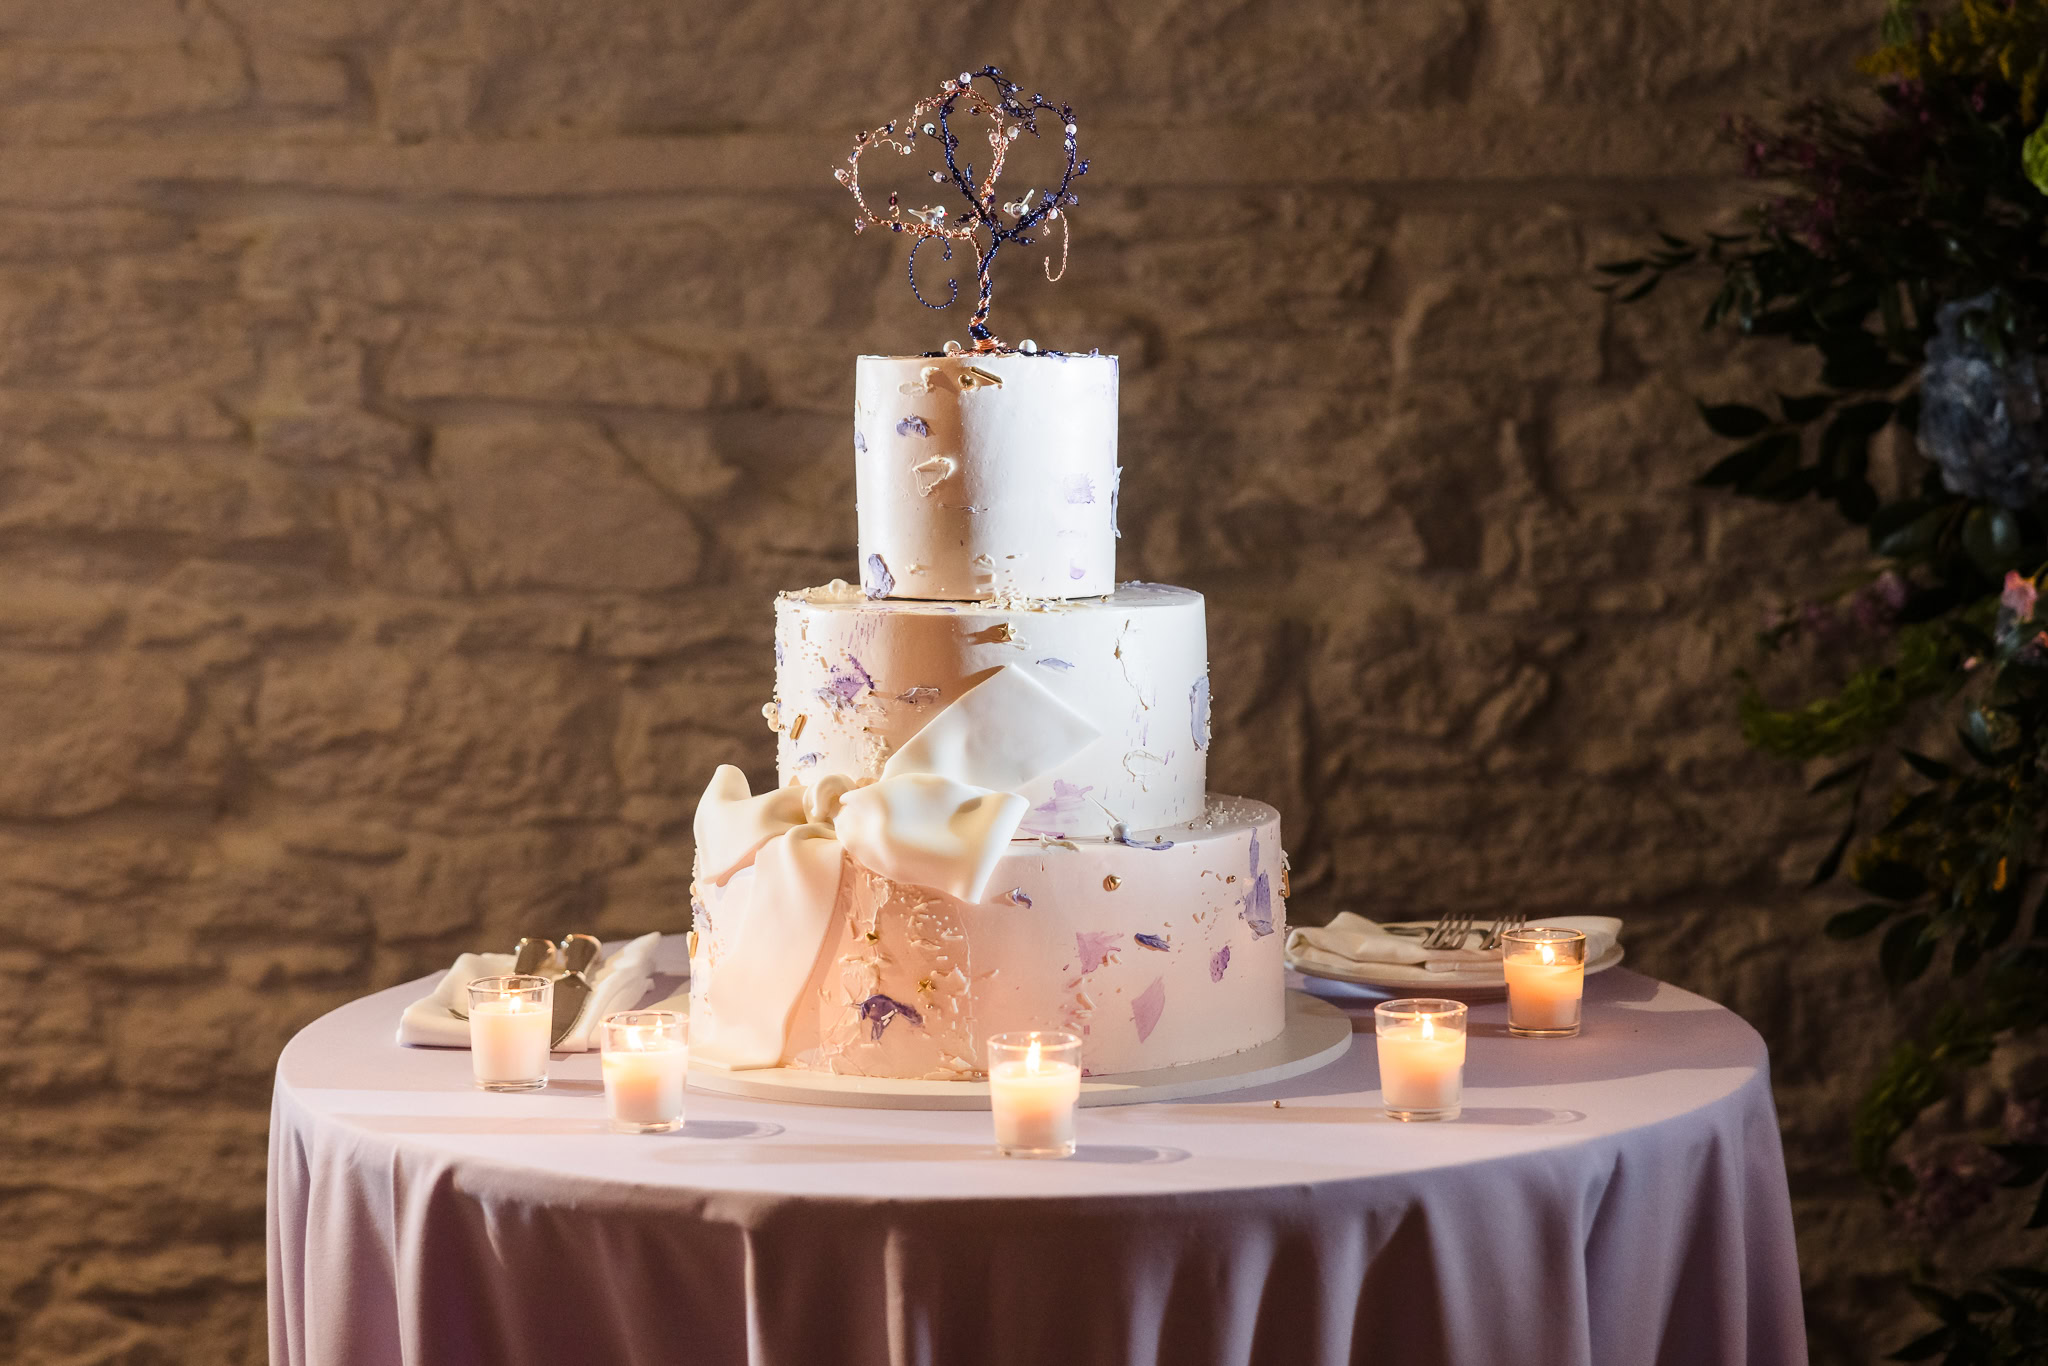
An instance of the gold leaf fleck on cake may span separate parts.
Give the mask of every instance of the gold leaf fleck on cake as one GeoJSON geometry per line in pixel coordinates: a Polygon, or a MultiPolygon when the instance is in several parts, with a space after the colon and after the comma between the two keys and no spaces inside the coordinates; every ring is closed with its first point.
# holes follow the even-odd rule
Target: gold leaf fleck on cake
{"type": "Polygon", "coordinates": [[[1282,898],[1291,897],[1291,886],[1290,871],[1284,863],[1281,870],[1279,890],[1282,898]]]}
{"type": "Polygon", "coordinates": [[[699,935],[697,931],[692,930],[686,933],[686,942],[689,955],[693,958],[698,955],[699,935]]]}
{"type": "Polygon", "coordinates": [[[791,724],[789,731],[789,738],[794,741],[800,738],[807,721],[807,714],[799,714],[791,724]]]}
{"type": "Polygon", "coordinates": [[[1106,876],[1103,880],[1103,886],[1106,891],[1116,891],[1121,885],[1122,881],[1120,877],[1114,874],[1106,876]]]}

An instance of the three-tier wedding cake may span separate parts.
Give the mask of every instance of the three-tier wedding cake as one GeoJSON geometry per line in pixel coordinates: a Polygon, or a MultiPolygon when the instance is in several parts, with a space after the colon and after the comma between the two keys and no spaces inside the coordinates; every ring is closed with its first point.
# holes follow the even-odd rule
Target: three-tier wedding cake
{"type": "MultiPolygon", "coordinates": [[[[729,1068],[791,1067],[895,1078],[969,1078],[982,1072],[984,1039],[1009,1029],[1068,1028],[1082,1035],[1084,1066],[1093,1074],[1134,1072],[1216,1058],[1258,1046],[1282,1032],[1285,865],[1276,811],[1264,804],[1205,792],[1211,704],[1203,598],[1187,588],[1116,580],[1117,358],[1002,348],[986,333],[986,257],[975,350],[858,358],[854,426],[860,580],[781,594],[775,605],[776,694],[763,712],[777,736],[777,787],[757,796],[736,767],[720,767],[695,815],[691,1002],[693,1059],[729,1068]]],[[[1000,153],[1005,103],[977,101],[964,77],[942,90],[941,121],[981,105],[1000,153]]],[[[1065,183],[1042,202],[1008,206],[1012,238],[1074,200],[1065,183]]],[[[1062,110],[1072,171],[1073,116],[1062,110]]]]}

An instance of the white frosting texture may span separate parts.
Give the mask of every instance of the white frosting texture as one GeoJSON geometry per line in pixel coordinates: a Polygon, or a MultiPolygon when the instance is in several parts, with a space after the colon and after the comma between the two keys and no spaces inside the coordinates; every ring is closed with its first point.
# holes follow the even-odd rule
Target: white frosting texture
{"type": "Polygon", "coordinates": [[[955,601],[1102,596],[1115,590],[1118,368],[1115,356],[968,354],[932,357],[861,356],[857,361],[855,439],[861,582],[870,597],[955,601]]]}
{"type": "MultiPolygon", "coordinates": [[[[850,1074],[958,1079],[981,1071],[985,1037],[1004,1030],[1058,1026],[1082,1033],[1084,1067],[1097,1074],[1151,1069],[1228,1055],[1276,1037],[1284,1022],[1284,913],[1278,814],[1262,803],[1212,796],[1199,827],[1133,835],[1130,844],[1017,841],[996,861],[985,897],[972,901],[885,876],[849,857],[838,887],[823,951],[800,957],[809,974],[788,1015],[784,1063],[850,1074]]],[[[761,867],[742,869],[721,886],[700,880],[692,968],[693,1007],[740,991],[728,968],[758,916],[776,916],[769,879],[761,867]]]]}
{"type": "Polygon", "coordinates": [[[993,697],[986,717],[972,699],[993,672],[1011,665],[1099,735],[1066,752],[1030,782],[1005,787],[1024,796],[1023,834],[1102,838],[1116,832],[1185,824],[1203,817],[1209,701],[1204,610],[1200,593],[1162,585],[1127,583],[1106,599],[1032,604],[1024,607],[866,599],[845,584],[779,595],[776,606],[776,698],[770,713],[778,734],[778,774],[782,783],[833,773],[875,779],[933,718],[963,698],[982,729],[1009,728],[1039,746],[1050,733],[1081,735],[1063,718],[1056,728],[1043,714],[1029,729],[1016,725],[1015,700],[993,697]]]}

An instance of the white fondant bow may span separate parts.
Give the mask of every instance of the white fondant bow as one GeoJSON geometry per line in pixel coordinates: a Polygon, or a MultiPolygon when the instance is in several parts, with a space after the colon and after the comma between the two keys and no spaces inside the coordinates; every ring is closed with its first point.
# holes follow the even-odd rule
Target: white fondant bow
{"type": "Polygon", "coordinates": [[[755,796],[738,768],[720,765],[698,806],[693,823],[701,880],[721,886],[745,867],[755,869],[748,910],[713,972],[693,964],[692,1051],[701,1060],[735,1068],[778,1065],[791,1013],[829,936],[845,856],[883,876],[977,902],[1029,805],[1016,791],[1091,744],[1101,732],[1019,668],[1003,666],[941,711],[890,759],[880,780],[865,786],[839,773],[755,796]]]}

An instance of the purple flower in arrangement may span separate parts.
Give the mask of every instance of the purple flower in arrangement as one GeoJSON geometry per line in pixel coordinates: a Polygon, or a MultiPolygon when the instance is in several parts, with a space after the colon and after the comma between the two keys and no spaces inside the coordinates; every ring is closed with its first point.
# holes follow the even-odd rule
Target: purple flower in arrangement
{"type": "Polygon", "coordinates": [[[1908,600],[1909,590],[1905,579],[1893,570],[1886,570],[1852,596],[1849,606],[1850,614],[1864,631],[1873,636],[1884,636],[1894,629],[1908,600]]]}
{"type": "Polygon", "coordinates": [[[1939,1237],[1992,1201],[1999,1183],[2012,1173],[2009,1162],[1981,1144],[1964,1142],[1940,1146],[1909,1157],[1904,1164],[1914,1180],[1914,1191],[1895,1206],[1897,1221],[1909,1237],[1925,1241],[1939,1237]]]}
{"type": "Polygon", "coordinates": [[[1225,945],[1212,954],[1209,965],[1209,971],[1212,982],[1221,982],[1230,963],[1231,951],[1229,946],[1225,945]]]}
{"type": "Polygon", "coordinates": [[[1063,490],[1065,501],[1070,504],[1092,504],[1095,500],[1095,491],[1092,481],[1085,476],[1075,475],[1067,478],[1064,483],[1063,490]]]}
{"type": "Polygon", "coordinates": [[[1136,942],[1143,947],[1157,951],[1168,951],[1170,947],[1168,937],[1146,933],[1137,933],[1132,936],[1136,942]]]}
{"type": "Polygon", "coordinates": [[[880,1041],[887,1027],[899,1015],[913,1025],[922,1027],[922,1015],[913,1007],[878,992],[855,1005],[859,1017],[870,1022],[872,1040],[880,1041]]]}
{"type": "Polygon", "coordinates": [[[929,424],[920,416],[913,414],[900,421],[896,426],[897,433],[902,436],[914,435],[927,438],[930,434],[929,424]]]}
{"type": "Polygon", "coordinates": [[[2014,571],[2008,571],[2001,595],[2001,606],[2013,614],[2015,621],[2023,622],[2032,619],[2038,598],[2038,589],[2033,582],[2014,571]]]}
{"type": "Polygon", "coordinates": [[[2014,1097],[2008,1097],[2001,1122],[2007,1140],[2014,1143],[2029,1144],[2048,1144],[2048,1106],[2039,1098],[2024,1100],[2014,1097]]]}
{"type": "Polygon", "coordinates": [[[1054,657],[1046,657],[1035,661],[1040,667],[1049,668],[1063,673],[1072,671],[1075,666],[1072,662],[1054,657]]]}
{"type": "Polygon", "coordinates": [[[878,553],[871,553],[866,560],[867,573],[863,585],[864,591],[869,598],[888,598],[895,588],[895,580],[882,555],[878,553]]]}
{"type": "Polygon", "coordinates": [[[1156,1027],[1165,1005],[1165,990],[1163,978],[1156,978],[1132,1000],[1132,1018],[1140,1043],[1145,1042],[1156,1027]]]}
{"type": "Polygon", "coordinates": [[[1198,751],[1206,749],[1211,733],[1211,687],[1209,677],[1205,674],[1192,686],[1190,699],[1191,711],[1191,726],[1194,742],[1198,751]]]}
{"type": "Polygon", "coordinates": [[[816,690],[816,695],[836,709],[844,710],[855,706],[863,694],[873,689],[873,680],[856,657],[849,654],[844,663],[833,668],[825,685],[816,690]]]}
{"type": "Polygon", "coordinates": [[[1116,953],[1121,935],[1113,932],[1099,931],[1076,932],[1076,946],[1080,961],[1080,972],[1085,975],[1098,969],[1116,953]]]}

